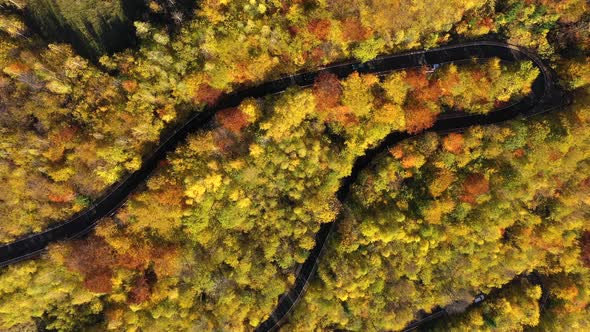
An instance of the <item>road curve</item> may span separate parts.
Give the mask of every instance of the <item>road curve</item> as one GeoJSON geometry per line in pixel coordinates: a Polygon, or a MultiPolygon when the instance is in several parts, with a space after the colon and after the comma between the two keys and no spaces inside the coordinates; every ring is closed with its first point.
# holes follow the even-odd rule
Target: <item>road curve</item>
{"type": "MultiPolygon", "coordinates": [[[[508,61],[530,60],[542,72],[533,83],[532,92],[519,102],[502,109],[495,110],[485,115],[468,114],[460,112],[443,113],[438,118],[434,126],[428,130],[444,134],[454,132],[461,132],[472,125],[485,125],[503,122],[514,118],[519,115],[525,118],[555,110],[569,102],[569,97],[562,92],[556,85],[556,77],[552,70],[543,63],[539,57],[523,48],[495,41],[480,41],[448,46],[429,50],[423,50],[388,56],[380,57],[367,63],[358,69],[359,72],[370,72],[374,68],[378,68],[377,72],[382,71],[393,63],[403,66],[396,69],[458,61],[473,58],[482,59],[496,57],[508,61]]],[[[293,309],[304,293],[309,282],[316,270],[321,256],[325,249],[328,237],[340,218],[340,215],[334,222],[323,224],[316,236],[316,244],[305,261],[300,268],[294,284],[290,290],[279,298],[278,304],[269,317],[256,328],[256,332],[274,331],[284,323],[293,309]]],[[[350,176],[342,180],[342,184],[337,194],[339,200],[343,202],[360,171],[369,165],[375,156],[392,145],[413,136],[406,133],[392,133],[378,146],[367,151],[365,155],[357,159],[354,165],[350,176]]]]}
{"type": "MultiPolygon", "coordinates": [[[[354,62],[344,62],[321,68],[314,72],[296,74],[223,96],[215,106],[207,108],[163,136],[158,146],[144,158],[140,169],[128,175],[113,185],[89,208],[42,232],[27,236],[8,244],[0,246],[0,267],[37,256],[42,253],[50,242],[72,239],[84,235],[94,228],[100,219],[113,213],[122,205],[133,190],[149,177],[160,161],[192,132],[205,126],[218,110],[239,105],[242,100],[250,97],[255,98],[278,93],[293,85],[304,87],[311,85],[320,73],[330,72],[342,79],[355,71],[362,73],[384,73],[394,70],[465,60],[476,58],[482,59],[496,57],[507,61],[530,60],[542,72],[533,84],[532,93],[516,104],[486,115],[474,115],[457,112],[441,114],[431,130],[443,133],[461,131],[470,126],[478,124],[482,125],[501,122],[519,115],[526,117],[556,109],[563,104],[566,98],[555,86],[553,72],[535,55],[519,47],[495,41],[477,41],[427,50],[413,51],[395,55],[382,56],[364,63],[354,62]]],[[[316,244],[307,259],[301,266],[293,288],[281,297],[278,305],[265,322],[257,327],[256,331],[269,331],[278,328],[284,321],[304,292],[317,267],[318,261],[325,247],[326,241],[337,221],[322,225],[316,237],[316,244]]],[[[392,133],[378,147],[371,149],[356,161],[351,175],[343,180],[337,196],[342,202],[357,174],[384,148],[411,136],[403,133],[392,133]]]]}

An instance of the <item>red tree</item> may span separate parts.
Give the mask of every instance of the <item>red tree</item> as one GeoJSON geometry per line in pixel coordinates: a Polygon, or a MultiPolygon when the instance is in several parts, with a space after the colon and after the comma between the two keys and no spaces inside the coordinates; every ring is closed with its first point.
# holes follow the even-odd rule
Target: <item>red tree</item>
{"type": "Polygon", "coordinates": [[[315,81],[313,87],[313,92],[316,98],[317,104],[318,109],[322,111],[338,106],[342,93],[342,88],[337,76],[331,73],[323,72],[318,75],[315,81]]]}
{"type": "Polygon", "coordinates": [[[230,131],[235,134],[240,133],[242,129],[248,126],[248,117],[243,112],[236,108],[228,108],[220,111],[216,113],[215,117],[217,122],[224,128],[230,131]]]}
{"type": "Polygon", "coordinates": [[[474,204],[477,197],[486,193],[489,192],[489,181],[481,174],[470,174],[465,180],[463,184],[463,195],[459,196],[462,201],[474,204]]]}
{"type": "Polygon", "coordinates": [[[327,40],[328,35],[330,31],[331,23],[329,20],[325,19],[316,19],[311,21],[308,25],[308,30],[319,39],[322,40],[327,40]]]}
{"type": "Polygon", "coordinates": [[[357,18],[352,17],[342,20],[342,30],[344,39],[350,42],[357,42],[362,41],[368,38],[369,34],[370,34],[368,30],[363,27],[361,21],[357,18]]]}
{"type": "Polygon", "coordinates": [[[590,231],[587,231],[582,234],[581,241],[581,258],[585,266],[590,268],[590,231]]]}
{"type": "Polygon", "coordinates": [[[222,91],[214,88],[207,84],[204,83],[199,85],[197,90],[194,95],[197,102],[203,102],[210,106],[216,103],[222,93],[222,91]]]}
{"type": "Polygon", "coordinates": [[[151,288],[147,278],[144,273],[136,279],[133,287],[129,293],[127,299],[128,303],[137,304],[147,301],[150,297],[151,293],[151,288]]]}
{"type": "Polygon", "coordinates": [[[110,246],[100,237],[92,235],[85,239],[72,241],[71,246],[71,251],[66,264],[68,268],[81,274],[84,278],[84,284],[87,289],[96,293],[109,293],[112,289],[112,284],[111,279],[113,275],[112,267],[114,262],[113,253],[110,246]]]}

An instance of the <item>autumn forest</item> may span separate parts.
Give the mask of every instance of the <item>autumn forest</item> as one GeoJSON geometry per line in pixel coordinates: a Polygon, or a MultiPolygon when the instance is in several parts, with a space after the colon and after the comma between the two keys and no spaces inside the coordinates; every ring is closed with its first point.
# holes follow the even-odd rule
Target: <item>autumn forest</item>
{"type": "Polygon", "coordinates": [[[55,231],[133,181],[132,194],[120,196],[113,209],[77,234],[52,238],[47,249],[0,263],[0,331],[266,331],[265,322],[275,320],[273,328],[288,331],[402,331],[411,326],[424,331],[589,331],[590,323],[590,6],[586,0],[463,0],[434,1],[384,0],[78,0],[0,0],[0,254],[16,249],[14,243],[55,231]],[[374,70],[364,65],[379,57],[483,41],[518,47],[534,58],[468,57],[459,61],[403,66],[395,70],[374,70]],[[463,118],[491,119],[511,110],[524,109],[537,100],[539,83],[560,92],[553,108],[537,106],[535,114],[516,114],[508,120],[460,127],[463,118]],[[293,83],[283,91],[246,96],[230,107],[217,106],[226,97],[289,76],[293,83]],[[185,124],[202,115],[203,119],[164,154],[150,171],[144,170],[147,159],[185,124]],[[304,275],[305,285],[284,317],[275,316],[290,291],[297,288],[304,275]],[[349,62],[353,72],[342,76],[325,69],[349,62]],[[317,73],[309,84],[295,84],[294,74],[317,73]],[[447,122],[454,130],[434,130],[442,118],[447,122]]]}

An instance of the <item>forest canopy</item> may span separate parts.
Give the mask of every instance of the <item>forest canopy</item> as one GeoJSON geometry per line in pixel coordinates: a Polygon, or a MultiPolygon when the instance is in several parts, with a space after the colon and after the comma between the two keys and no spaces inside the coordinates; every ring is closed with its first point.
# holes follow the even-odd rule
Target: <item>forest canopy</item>
{"type": "Polygon", "coordinates": [[[91,206],[105,190],[142,166],[143,159],[171,130],[191,116],[214,106],[225,94],[300,71],[313,71],[327,64],[348,59],[363,62],[385,54],[491,38],[527,48],[550,66],[573,102],[549,114],[448,134],[429,133],[438,116],[452,110],[483,115],[517,102],[528,95],[540,71],[527,61],[474,60],[434,67],[410,68],[382,75],[355,73],[343,78],[322,73],[309,88],[292,87],[277,95],[243,100],[238,106],[217,111],[210,122],[190,136],[168,155],[116,213],[100,221],[96,229],[83,238],[52,244],[45,255],[0,269],[0,330],[252,331],[270,315],[281,295],[294,285],[298,271],[316,243],[314,237],[323,223],[336,222],[317,272],[284,328],[289,331],[330,330],[372,331],[397,330],[439,308],[453,314],[450,319],[431,322],[426,330],[589,330],[590,258],[590,134],[590,16],[586,0],[452,0],[443,2],[374,0],[240,0],[234,1],[0,0],[0,244],[46,229],[91,206]],[[342,201],[336,195],[357,159],[395,132],[414,135],[382,152],[362,171],[342,201]],[[474,297],[485,293],[485,302],[472,306],[474,297]]]}
{"type": "MultiPolygon", "coordinates": [[[[590,147],[587,129],[590,109],[585,102],[577,102],[567,112],[539,117],[536,121],[522,120],[499,126],[473,127],[463,133],[456,133],[443,136],[431,133],[398,144],[380,157],[359,178],[343,207],[344,216],[331,242],[330,249],[319,268],[319,278],[315,279],[298,309],[289,328],[304,331],[314,326],[342,328],[352,326],[360,330],[399,330],[412,320],[416,312],[459,303],[469,304],[477,294],[484,293],[508,283],[515,277],[535,271],[549,280],[589,273],[582,241],[588,229],[588,183],[590,147]],[[378,317],[392,317],[384,321],[378,317]]],[[[508,321],[498,323],[503,329],[512,330],[517,326],[536,326],[541,323],[531,315],[522,312],[522,322],[508,321]]],[[[495,313],[517,321],[518,315],[491,310],[495,313]]],[[[520,299],[520,306],[531,306],[537,301],[520,299]]],[[[587,87],[578,92],[580,99],[587,100],[587,87]]],[[[472,316],[465,323],[484,325],[472,316]]],[[[582,302],[580,312],[586,312],[588,302],[582,302]]],[[[548,288],[549,295],[558,290],[548,288]]],[[[541,297],[535,289],[535,298],[541,297]]]]}

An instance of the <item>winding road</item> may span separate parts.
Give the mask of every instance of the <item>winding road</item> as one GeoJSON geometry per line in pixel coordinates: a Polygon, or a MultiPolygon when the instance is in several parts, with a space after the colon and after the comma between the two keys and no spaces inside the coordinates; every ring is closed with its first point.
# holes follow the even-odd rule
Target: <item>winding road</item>
{"type": "MultiPolygon", "coordinates": [[[[282,92],[289,87],[295,85],[303,87],[311,85],[319,74],[323,72],[333,73],[341,79],[354,72],[383,74],[395,70],[473,59],[484,59],[496,57],[506,61],[530,60],[542,72],[534,82],[531,93],[515,104],[492,112],[487,115],[478,115],[455,112],[441,114],[431,131],[442,133],[457,132],[474,125],[483,125],[502,122],[518,116],[528,117],[557,109],[569,99],[555,86],[555,75],[536,55],[522,48],[495,41],[478,41],[426,50],[414,51],[393,55],[382,56],[364,63],[354,62],[344,62],[321,68],[314,72],[296,74],[226,95],[214,106],[196,114],[181,125],[164,135],[157,147],[144,158],[140,169],[130,174],[112,186],[90,207],[65,221],[42,232],[30,235],[8,244],[0,246],[0,267],[34,257],[42,253],[50,243],[74,238],[84,235],[93,229],[101,218],[113,214],[136,188],[147,179],[161,160],[191,133],[206,126],[216,111],[226,108],[238,106],[243,99],[251,97],[255,98],[282,92]]],[[[285,320],[304,293],[310,279],[316,270],[327,240],[332,230],[337,225],[338,219],[334,222],[323,224],[316,236],[316,244],[305,262],[301,265],[294,286],[279,299],[278,305],[265,321],[258,326],[256,331],[271,331],[277,329],[285,320]]],[[[360,170],[366,167],[376,155],[391,145],[412,136],[404,133],[391,133],[379,146],[369,150],[355,162],[351,175],[344,179],[337,195],[342,202],[346,197],[351,183],[353,183],[360,170]]]]}
{"type": "MultiPolygon", "coordinates": [[[[495,110],[485,115],[476,115],[459,112],[444,113],[439,116],[434,126],[428,130],[444,134],[454,132],[460,132],[471,126],[499,123],[512,119],[519,115],[525,118],[555,110],[569,102],[569,98],[555,85],[556,77],[552,70],[548,67],[534,54],[523,48],[503,43],[491,41],[482,41],[406,53],[378,58],[365,64],[370,67],[383,68],[391,62],[405,65],[405,68],[459,61],[474,58],[482,59],[497,57],[502,60],[511,61],[530,60],[542,72],[533,83],[532,93],[519,102],[502,109],[495,110]]],[[[326,246],[328,237],[340,218],[338,217],[335,222],[323,224],[316,236],[316,244],[309,256],[301,266],[293,287],[280,298],[277,306],[268,318],[257,327],[256,332],[273,331],[279,328],[286,320],[288,316],[304,293],[318,266],[319,261],[326,246]]],[[[365,155],[357,159],[350,176],[342,180],[342,184],[337,194],[339,200],[343,202],[348,195],[350,186],[355,180],[362,169],[366,168],[373,159],[392,145],[412,136],[406,133],[393,133],[388,136],[376,147],[367,151],[365,155]]],[[[365,71],[359,70],[359,72],[380,72],[378,71],[365,71]]]]}

